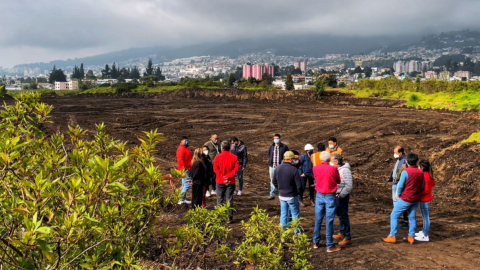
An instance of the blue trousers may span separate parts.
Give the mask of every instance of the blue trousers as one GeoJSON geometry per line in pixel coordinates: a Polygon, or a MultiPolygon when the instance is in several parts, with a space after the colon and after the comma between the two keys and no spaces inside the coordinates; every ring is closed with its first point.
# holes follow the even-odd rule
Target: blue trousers
{"type": "MultiPolygon", "coordinates": [[[[292,219],[300,219],[300,216],[299,201],[298,197],[295,197],[288,201],[286,201],[280,200],[281,212],[280,222],[283,230],[287,229],[288,225],[292,219]]],[[[295,233],[299,234],[299,230],[295,230],[295,233]]]]}
{"type": "Polygon", "coordinates": [[[315,227],[313,237],[313,243],[318,243],[320,240],[320,234],[322,222],[324,217],[326,216],[326,243],[327,249],[334,247],[333,232],[334,234],[334,221],[336,206],[335,194],[327,194],[317,193],[316,197],[315,208],[315,227]]]}
{"type": "Polygon", "coordinates": [[[398,221],[403,212],[406,212],[408,217],[409,223],[409,237],[415,237],[416,225],[416,210],[419,203],[417,202],[413,203],[409,203],[401,199],[397,199],[396,204],[395,202],[394,208],[391,214],[391,227],[390,236],[396,236],[397,233],[398,221]]]}

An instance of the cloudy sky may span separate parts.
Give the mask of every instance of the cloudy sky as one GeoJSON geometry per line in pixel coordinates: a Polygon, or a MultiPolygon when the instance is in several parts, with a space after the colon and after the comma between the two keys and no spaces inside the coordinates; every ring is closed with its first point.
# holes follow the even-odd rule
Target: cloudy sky
{"type": "Polygon", "coordinates": [[[267,38],[272,35],[294,33],[310,33],[371,36],[379,35],[421,34],[470,28],[475,29],[480,22],[480,1],[475,0],[326,0],[117,0],[0,0],[2,15],[0,26],[0,66],[10,67],[16,64],[89,56],[121,49],[159,45],[188,45],[208,41],[224,42],[245,37],[267,38]]]}

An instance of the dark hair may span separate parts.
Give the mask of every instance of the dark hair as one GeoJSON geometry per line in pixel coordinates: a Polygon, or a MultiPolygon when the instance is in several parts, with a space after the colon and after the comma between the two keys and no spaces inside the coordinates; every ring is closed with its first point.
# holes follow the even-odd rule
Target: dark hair
{"type": "Polygon", "coordinates": [[[239,141],[237,137],[232,137],[230,141],[237,142],[239,141]]]}
{"type": "Polygon", "coordinates": [[[343,157],[341,155],[337,154],[333,154],[331,157],[331,161],[333,159],[338,161],[339,165],[343,165],[344,164],[343,161],[343,157]]]}
{"type": "Polygon", "coordinates": [[[399,146],[397,147],[399,147],[397,151],[398,151],[398,153],[406,154],[405,153],[405,151],[403,147],[399,146]]]}
{"type": "Polygon", "coordinates": [[[291,150],[294,154],[295,155],[299,155],[300,153],[299,152],[295,150],[291,150]]]}
{"type": "Polygon", "coordinates": [[[230,142],[226,141],[222,141],[221,144],[222,151],[230,151],[230,146],[231,148],[230,142]]]}
{"type": "Polygon", "coordinates": [[[326,149],[325,144],[323,143],[318,143],[317,145],[318,151],[325,151],[326,149]]]}
{"type": "Polygon", "coordinates": [[[277,133],[277,134],[274,135],[274,137],[278,137],[281,138],[281,135],[277,133]]]}
{"type": "Polygon", "coordinates": [[[330,137],[328,141],[333,141],[331,142],[337,143],[337,139],[334,137],[330,137]]]}
{"type": "Polygon", "coordinates": [[[431,173],[431,169],[432,170],[430,162],[427,160],[421,160],[419,163],[419,164],[422,168],[423,173],[424,172],[428,172],[431,173]]]}
{"type": "Polygon", "coordinates": [[[409,166],[415,166],[417,163],[419,159],[417,154],[412,152],[407,155],[407,162],[409,166]]]}
{"type": "Polygon", "coordinates": [[[182,136],[182,140],[185,140],[189,138],[186,136],[182,136]]]}

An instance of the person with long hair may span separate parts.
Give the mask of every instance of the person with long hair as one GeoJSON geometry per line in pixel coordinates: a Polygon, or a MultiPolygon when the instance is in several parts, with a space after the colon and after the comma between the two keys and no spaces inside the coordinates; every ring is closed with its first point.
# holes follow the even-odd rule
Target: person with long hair
{"type": "Polygon", "coordinates": [[[426,160],[422,160],[419,164],[420,169],[424,172],[424,189],[422,193],[422,196],[420,200],[420,208],[423,220],[423,229],[415,234],[415,240],[428,242],[429,238],[428,234],[429,234],[430,223],[429,214],[429,208],[430,204],[433,199],[432,190],[436,183],[433,177],[432,168],[430,163],[426,160]]]}
{"type": "Polygon", "coordinates": [[[204,187],[206,183],[207,179],[206,169],[204,164],[202,161],[203,148],[197,148],[194,152],[191,163],[190,174],[191,179],[192,183],[192,203],[193,207],[202,207],[202,204],[204,192],[204,187]]]}

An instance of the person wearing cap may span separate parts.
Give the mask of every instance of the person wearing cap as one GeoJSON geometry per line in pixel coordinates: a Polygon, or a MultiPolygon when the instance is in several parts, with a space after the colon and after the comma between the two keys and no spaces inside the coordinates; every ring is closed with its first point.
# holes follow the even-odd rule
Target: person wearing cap
{"type": "Polygon", "coordinates": [[[270,146],[267,153],[268,153],[269,161],[269,171],[271,183],[270,196],[269,194],[268,200],[272,200],[275,199],[275,187],[273,184],[273,177],[275,168],[281,164],[285,152],[289,151],[289,149],[287,145],[282,143],[281,141],[282,139],[280,134],[275,134],[273,139],[273,143],[270,146]]]}
{"type": "Polygon", "coordinates": [[[314,167],[313,172],[316,183],[316,192],[317,190],[315,208],[315,227],[313,237],[313,248],[317,249],[319,246],[321,225],[323,221],[324,216],[326,216],[326,240],[327,252],[336,252],[341,250],[341,247],[336,247],[333,239],[334,227],[333,226],[336,208],[336,199],[337,185],[341,183],[340,175],[336,167],[329,164],[330,160],[330,155],[327,151],[323,151],[320,156],[322,164],[314,167]]]}
{"type": "Polygon", "coordinates": [[[323,143],[318,143],[317,146],[318,152],[311,155],[312,167],[312,168],[316,166],[321,164],[320,156],[321,152],[325,151],[326,149],[325,144],[323,143]]]}
{"type": "Polygon", "coordinates": [[[299,172],[302,179],[302,189],[299,196],[300,202],[300,206],[304,207],[305,205],[303,202],[303,195],[305,190],[308,186],[310,196],[310,200],[314,206],[315,196],[315,191],[314,182],[313,169],[312,160],[311,158],[313,154],[314,147],[310,144],[306,144],[304,148],[305,154],[300,157],[300,165],[299,172]]]}
{"type": "MultiPolygon", "coordinates": [[[[279,195],[281,210],[281,215],[280,222],[283,230],[287,229],[290,218],[295,219],[300,219],[299,200],[298,196],[299,196],[302,186],[302,181],[298,170],[295,166],[298,161],[298,157],[291,151],[286,151],[283,156],[283,162],[275,168],[273,179],[273,184],[278,191],[279,195]]],[[[295,233],[299,233],[298,229],[295,233]]]]}
{"type": "Polygon", "coordinates": [[[328,148],[327,150],[331,156],[335,154],[342,155],[342,150],[338,145],[337,139],[334,137],[330,137],[328,141],[328,148]]]}

